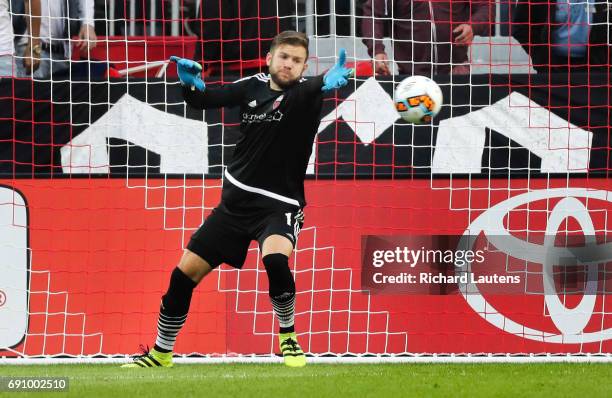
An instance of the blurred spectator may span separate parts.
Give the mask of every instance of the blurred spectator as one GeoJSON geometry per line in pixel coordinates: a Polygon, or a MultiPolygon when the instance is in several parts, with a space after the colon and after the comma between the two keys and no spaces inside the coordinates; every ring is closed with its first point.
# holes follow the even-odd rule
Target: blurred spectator
{"type": "Polygon", "coordinates": [[[196,19],[191,25],[193,30],[201,39],[196,48],[194,59],[203,62],[207,75],[226,75],[243,76],[263,71],[266,67],[265,58],[273,38],[281,31],[291,29],[294,18],[286,17],[295,13],[295,5],[293,1],[245,0],[207,0],[201,2],[196,19]]]}
{"type": "MultiPolygon", "coordinates": [[[[40,28],[40,0],[0,0],[0,76],[11,76],[15,75],[14,48],[14,36],[12,14],[18,13],[22,16],[25,26],[29,28],[30,24],[33,35],[28,37],[30,47],[35,52],[40,51],[40,42],[38,37],[40,28]],[[20,6],[19,10],[14,9],[16,5],[20,6]]],[[[29,61],[37,66],[37,60],[29,61]]]]}
{"type": "Polygon", "coordinates": [[[28,41],[19,43],[23,46],[22,52],[18,49],[17,54],[23,54],[22,62],[17,62],[18,73],[21,77],[30,75],[38,79],[60,78],[65,76],[69,73],[71,53],[71,36],[76,35],[78,39],[75,46],[79,51],[84,52],[95,47],[97,38],[94,28],[94,0],[40,0],[41,9],[40,42],[41,49],[39,58],[41,63],[37,69],[28,62],[32,55],[36,56],[37,51],[32,48],[32,43],[28,41]]]}
{"type": "Polygon", "coordinates": [[[512,26],[512,34],[521,44],[531,58],[533,66],[538,73],[560,72],[567,71],[571,68],[610,68],[611,54],[609,41],[612,36],[612,27],[610,23],[612,15],[611,7],[609,2],[597,0],[520,0],[514,13],[514,22],[512,26]]]}
{"type": "Polygon", "coordinates": [[[470,72],[467,54],[474,35],[487,36],[491,35],[494,18],[494,4],[489,0],[442,0],[438,1],[416,0],[366,0],[363,10],[362,29],[363,41],[368,48],[369,55],[375,59],[375,70],[378,75],[390,75],[391,69],[383,41],[383,37],[390,37],[393,44],[394,57],[401,74],[420,75],[430,76],[434,74],[465,74],[470,72]]]}

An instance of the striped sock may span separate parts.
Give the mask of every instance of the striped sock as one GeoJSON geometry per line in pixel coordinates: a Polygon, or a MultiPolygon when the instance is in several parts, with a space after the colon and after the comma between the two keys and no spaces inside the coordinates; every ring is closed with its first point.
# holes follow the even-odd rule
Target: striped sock
{"type": "Polygon", "coordinates": [[[280,329],[279,330],[280,333],[287,333],[294,332],[294,324],[295,302],[295,293],[283,293],[282,295],[274,297],[270,297],[271,303],[278,320],[280,329]]]}
{"type": "Polygon", "coordinates": [[[175,344],[177,335],[183,326],[187,317],[187,313],[183,316],[175,317],[164,315],[163,311],[160,311],[157,330],[157,337],[155,343],[156,350],[160,352],[172,352],[175,344]]]}

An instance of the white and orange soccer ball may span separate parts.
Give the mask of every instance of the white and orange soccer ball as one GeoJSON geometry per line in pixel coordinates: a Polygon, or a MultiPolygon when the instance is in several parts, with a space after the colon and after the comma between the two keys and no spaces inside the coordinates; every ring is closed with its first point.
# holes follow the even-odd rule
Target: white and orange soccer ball
{"type": "Polygon", "coordinates": [[[422,124],[429,123],[439,112],[441,108],[443,100],[443,94],[438,84],[430,78],[423,76],[415,75],[402,80],[395,89],[394,98],[395,107],[402,119],[410,123],[417,124],[422,124]]]}

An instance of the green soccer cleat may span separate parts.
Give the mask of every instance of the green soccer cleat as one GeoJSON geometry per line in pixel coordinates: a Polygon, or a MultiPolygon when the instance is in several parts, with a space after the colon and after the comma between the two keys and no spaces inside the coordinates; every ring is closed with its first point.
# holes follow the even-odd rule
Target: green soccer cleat
{"type": "Polygon", "coordinates": [[[162,353],[155,350],[154,348],[150,350],[141,346],[141,350],[144,354],[134,357],[133,362],[126,364],[122,365],[121,368],[140,368],[163,367],[172,367],[173,365],[171,352],[167,353],[162,353]]]}
{"type": "Polygon", "coordinates": [[[279,339],[280,349],[283,356],[285,365],[291,367],[302,367],[306,365],[306,359],[305,355],[297,341],[297,337],[295,332],[290,333],[284,333],[279,334],[279,339]]]}

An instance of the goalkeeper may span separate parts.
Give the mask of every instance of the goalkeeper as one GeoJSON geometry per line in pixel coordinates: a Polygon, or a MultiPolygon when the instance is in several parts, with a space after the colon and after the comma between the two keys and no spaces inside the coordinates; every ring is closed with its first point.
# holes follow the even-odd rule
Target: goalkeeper
{"type": "Polygon", "coordinates": [[[178,265],[171,274],[168,290],[161,300],[156,342],[153,349],[123,367],[172,367],[172,353],[176,338],[186,320],[193,290],[203,278],[222,263],[241,269],[251,240],[258,240],[269,283],[269,296],[279,324],[279,344],[286,366],[299,367],[306,365],[306,358],[298,342],[294,328],[295,284],[288,263],[304,220],[303,209],[306,204],[304,189],[305,174],[319,124],[324,93],[345,86],[353,70],[345,67],[345,50],[340,50],[338,63],[325,74],[307,79],[301,78],[307,67],[309,38],[301,32],[285,31],[276,36],[266,57],[269,74],[260,73],[217,88],[207,88],[200,75],[202,68],[197,62],[172,56],[170,60],[176,62],[185,100],[190,105],[199,109],[240,106],[241,136],[236,145],[232,160],[225,171],[221,201],[191,238],[178,265]]]}

